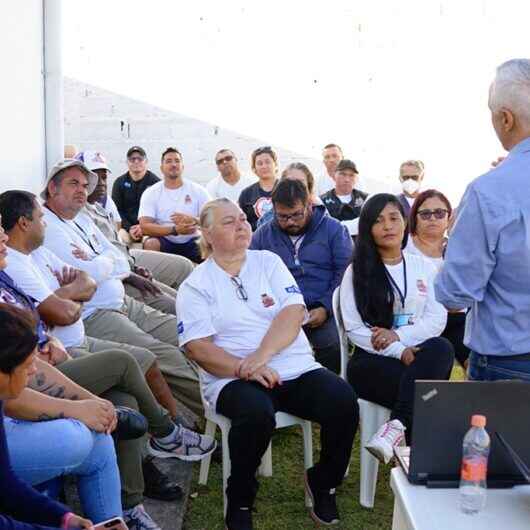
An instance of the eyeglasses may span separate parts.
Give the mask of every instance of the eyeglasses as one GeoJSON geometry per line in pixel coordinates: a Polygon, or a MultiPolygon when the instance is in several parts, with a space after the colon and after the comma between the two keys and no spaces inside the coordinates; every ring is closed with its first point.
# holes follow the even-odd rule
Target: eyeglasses
{"type": "Polygon", "coordinates": [[[231,162],[234,158],[234,156],[230,155],[228,155],[224,157],[216,160],[216,164],[219,166],[225,163],[231,162]]]}
{"type": "Polygon", "coordinates": [[[231,276],[230,280],[231,280],[232,284],[236,287],[236,292],[238,299],[245,301],[245,302],[248,301],[248,295],[239,276],[235,275],[237,276],[231,276]]]}
{"type": "Polygon", "coordinates": [[[297,221],[301,221],[304,217],[306,213],[306,208],[303,209],[303,210],[296,212],[292,214],[279,214],[275,212],[275,216],[278,221],[282,223],[286,223],[290,220],[297,221]]]}
{"type": "Polygon", "coordinates": [[[136,162],[141,162],[145,160],[145,157],[139,156],[128,157],[128,161],[133,163],[136,162]]]}
{"type": "Polygon", "coordinates": [[[417,213],[419,217],[423,220],[429,220],[434,216],[435,218],[440,220],[445,218],[449,212],[447,209],[438,208],[433,210],[427,209],[419,210],[417,213]]]}

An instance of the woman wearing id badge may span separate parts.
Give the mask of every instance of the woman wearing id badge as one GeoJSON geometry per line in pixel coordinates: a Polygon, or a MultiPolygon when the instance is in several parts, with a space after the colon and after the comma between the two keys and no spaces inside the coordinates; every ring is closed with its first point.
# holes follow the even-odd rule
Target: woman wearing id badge
{"type": "Polygon", "coordinates": [[[449,378],[454,358],[453,348],[450,342],[440,336],[446,325],[447,311],[434,299],[433,284],[437,269],[422,256],[402,252],[407,244],[406,223],[403,208],[396,196],[389,194],[376,194],[364,204],[359,220],[359,233],[353,255],[353,261],[346,271],[340,288],[340,305],[346,330],[350,341],[355,345],[355,351],[349,362],[347,372],[348,380],[359,397],[391,409],[390,420],[381,426],[365,448],[386,464],[392,459],[394,446],[401,445],[405,438],[410,442],[415,379],[445,380],[449,378]]]}

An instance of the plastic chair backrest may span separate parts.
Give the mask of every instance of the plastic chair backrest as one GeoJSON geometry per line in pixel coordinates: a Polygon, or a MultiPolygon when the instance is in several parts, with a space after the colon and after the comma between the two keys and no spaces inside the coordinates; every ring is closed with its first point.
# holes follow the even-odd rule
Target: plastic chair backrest
{"type": "Polygon", "coordinates": [[[340,284],[335,290],[333,294],[332,303],[333,311],[340,343],[341,364],[340,375],[345,381],[347,378],[346,370],[349,357],[349,352],[350,348],[348,338],[345,329],[340,308],[340,284]]]}

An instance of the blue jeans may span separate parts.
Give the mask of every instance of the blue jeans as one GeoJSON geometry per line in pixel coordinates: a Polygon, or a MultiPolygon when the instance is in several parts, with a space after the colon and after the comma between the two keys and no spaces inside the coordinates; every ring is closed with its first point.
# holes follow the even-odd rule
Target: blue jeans
{"type": "Polygon", "coordinates": [[[39,484],[64,475],[75,475],[77,479],[78,489],[82,507],[86,516],[96,523],[122,515],[120,481],[113,441],[110,436],[93,432],[77,420],[66,419],[38,422],[23,421],[5,417],[4,423],[12,468],[18,477],[33,485],[39,484]]]}
{"type": "Polygon", "coordinates": [[[501,356],[484,355],[471,351],[469,358],[468,374],[469,380],[485,381],[489,381],[513,379],[518,379],[530,382],[530,360],[505,359],[501,356]]]}

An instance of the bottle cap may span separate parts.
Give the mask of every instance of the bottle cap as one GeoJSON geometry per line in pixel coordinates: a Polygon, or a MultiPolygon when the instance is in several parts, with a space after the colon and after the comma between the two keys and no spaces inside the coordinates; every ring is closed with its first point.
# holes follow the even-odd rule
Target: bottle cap
{"type": "Polygon", "coordinates": [[[483,415],[473,415],[471,419],[471,425],[474,427],[479,427],[484,428],[486,424],[486,417],[483,415]]]}

